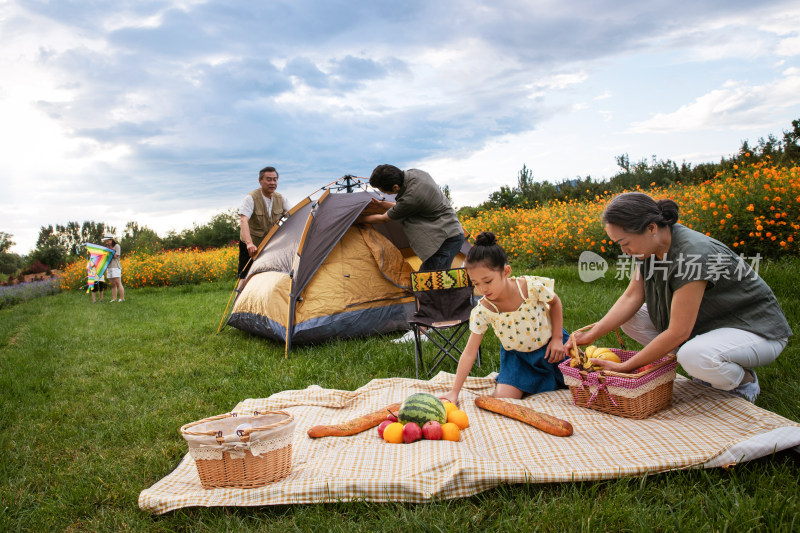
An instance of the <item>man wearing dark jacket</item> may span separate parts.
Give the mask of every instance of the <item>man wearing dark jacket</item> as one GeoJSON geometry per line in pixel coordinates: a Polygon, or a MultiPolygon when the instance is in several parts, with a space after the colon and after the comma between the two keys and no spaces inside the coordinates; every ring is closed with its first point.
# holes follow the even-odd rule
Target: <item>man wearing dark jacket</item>
{"type": "Polygon", "coordinates": [[[359,220],[366,223],[384,223],[394,219],[401,223],[411,247],[422,262],[420,271],[442,270],[450,268],[453,260],[460,250],[464,240],[464,233],[454,209],[430,175],[422,170],[414,169],[403,171],[392,165],[384,164],[375,168],[370,178],[370,185],[387,194],[395,194],[395,202],[372,200],[373,203],[388,211],[382,214],[366,215],[359,220]]]}

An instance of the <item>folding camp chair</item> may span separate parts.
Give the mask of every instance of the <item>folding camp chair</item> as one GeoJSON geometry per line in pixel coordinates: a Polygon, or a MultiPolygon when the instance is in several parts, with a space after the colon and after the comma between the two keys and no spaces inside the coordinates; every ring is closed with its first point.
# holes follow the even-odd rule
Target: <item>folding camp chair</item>
{"type": "MultiPolygon", "coordinates": [[[[417,312],[408,320],[414,334],[416,375],[418,379],[420,367],[425,371],[422,348],[423,334],[437,350],[432,360],[432,366],[425,376],[430,377],[439,365],[448,357],[457,363],[462,351],[457,345],[459,341],[469,330],[468,324],[471,310],[474,305],[473,286],[464,268],[411,273],[411,286],[417,305],[417,312]]],[[[477,364],[481,364],[480,347],[477,356],[477,364]]]]}

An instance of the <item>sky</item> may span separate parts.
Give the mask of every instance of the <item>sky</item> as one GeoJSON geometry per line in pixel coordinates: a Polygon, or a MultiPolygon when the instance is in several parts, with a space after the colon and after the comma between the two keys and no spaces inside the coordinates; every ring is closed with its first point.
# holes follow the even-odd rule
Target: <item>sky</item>
{"type": "Polygon", "coordinates": [[[606,180],[617,172],[616,157],[627,153],[632,162],[655,157],[690,163],[715,162],[738,151],[742,141],[782,135],[800,115],[800,1],[658,0],[632,2],[624,0],[281,1],[123,0],[104,2],[81,0],[0,0],[0,231],[12,234],[13,253],[32,252],[41,227],[90,220],[116,226],[118,238],[130,220],[161,235],[205,224],[217,213],[237,209],[245,193],[257,187],[257,170],[271,164],[280,172],[279,190],[293,203],[346,174],[368,177],[375,166],[385,163],[428,171],[440,185],[448,185],[456,208],[481,203],[502,186],[514,186],[523,164],[540,180],[555,182],[580,176],[606,180]]]}

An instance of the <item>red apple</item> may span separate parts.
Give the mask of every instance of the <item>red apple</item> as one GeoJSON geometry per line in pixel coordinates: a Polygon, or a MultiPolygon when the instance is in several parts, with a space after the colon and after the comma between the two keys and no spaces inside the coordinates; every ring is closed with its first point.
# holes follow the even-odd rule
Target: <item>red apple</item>
{"type": "Polygon", "coordinates": [[[398,420],[397,416],[393,413],[390,410],[389,412],[388,410],[389,414],[386,419],[392,422],[397,422],[398,420]]]}
{"type": "Polygon", "coordinates": [[[382,437],[383,439],[383,434],[386,427],[392,423],[392,421],[388,420],[384,420],[378,427],[378,433],[381,439],[382,437]]]}
{"type": "Polygon", "coordinates": [[[404,425],[402,435],[405,443],[411,443],[421,439],[423,435],[422,430],[419,425],[413,422],[409,422],[404,425]]]}
{"type": "Polygon", "coordinates": [[[425,439],[430,440],[441,440],[443,435],[442,430],[441,424],[437,421],[428,421],[423,425],[422,430],[423,435],[425,439]]]}

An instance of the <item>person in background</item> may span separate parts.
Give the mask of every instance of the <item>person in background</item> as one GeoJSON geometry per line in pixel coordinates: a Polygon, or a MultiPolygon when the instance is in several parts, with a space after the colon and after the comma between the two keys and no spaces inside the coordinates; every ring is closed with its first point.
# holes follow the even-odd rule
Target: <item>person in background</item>
{"type": "Polygon", "coordinates": [[[392,165],[384,164],[374,168],[369,181],[370,185],[384,193],[395,195],[395,202],[373,199],[372,203],[387,211],[381,214],[363,215],[358,221],[364,223],[385,223],[393,220],[400,221],[412,249],[422,262],[420,271],[442,270],[450,268],[464,241],[464,231],[453,208],[439,187],[428,173],[417,169],[403,171],[392,165]]]}
{"type": "MultiPolygon", "coordinates": [[[[90,291],[91,293],[93,303],[97,303],[98,298],[95,296],[99,294],[99,302],[102,302],[104,293],[105,285],[105,272],[100,280],[95,281],[90,291]]],[[[95,268],[90,260],[87,265],[87,273],[90,278],[95,274],[95,268]]]]}
{"type": "MultiPolygon", "coordinates": [[[[357,222],[375,224],[395,220],[400,222],[412,249],[422,262],[419,271],[443,270],[451,268],[453,260],[459,252],[464,241],[464,231],[452,206],[439,187],[428,173],[417,169],[411,169],[404,171],[393,165],[383,164],[374,168],[369,181],[370,185],[384,193],[395,195],[395,201],[372,199],[371,204],[386,212],[360,216],[357,222]]],[[[392,341],[396,343],[409,342],[413,339],[413,331],[408,331],[405,335],[392,341]]]]}
{"type": "Polygon", "coordinates": [[[242,288],[250,268],[251,260],[255,255],[259,246],[271,228],[291,209],[291,205],[286,198],[276,191],[278,183],[279,174],[273,166],[267,166],[259,171],[258,179],[260,187],[252,191],[245,196],[238,211],[240,222],[239,258],[237,275],[240,280],[239,285],[239,291],[242,288]]]}
{"type": "Polygon", "coordinates": [[[121,279],[121,262],[120,264],[121,248],[113,235],[107,234],[103,237],[104,245],[115,252],[106,270],[106,278],[111,286],[112,296],[111,302],[121,302],[125,301],[125,294],[121,279]]]}
{"type": "Polygon", "coordinates": [[[607,313],[588,331],[575,333],[566,346],[589,344],[618,327],[645,347],[636,355],[621,363],[592,359],[595,364],[611,371],[629,372],[660,359],[671,352],[676,353],[678,363],[698,383],[731,393],[754,403],[761,390],[754,368],[772,363],[785,347],[792,332],[777,299],[767,284],[744,261],[723,243],[678,223],[679,207],[674,201],[667,199],[656,201],[645,193],[633,192],[619,195],[609,202],[601,216],[609,239],[620,245],[622,252],[634,258],[636,268],[625,291],[607,313]]]}
{"type": "Polygon", "coordinates": [[[563,311],[561,301],[555,292],[553,279],[536,276],[511,277],[511,269],[505,252],[492,232],[481,232],[467,255],[465,267],[474,286],[483,296],[471,312],[469,326],[471,334],[459,361],[453,385],[450,391],[441,397],[456,404],[461,389],[472,368],[484,335],[490,325],[501,342],[500,370],[496,379],[497,385],[493,395],[498,398],[520,398],[526,394],[533,394],[565,388],[564,379],[557,365],[566,358],[564,343],[570,338],[563,326],[563,311]]]}

